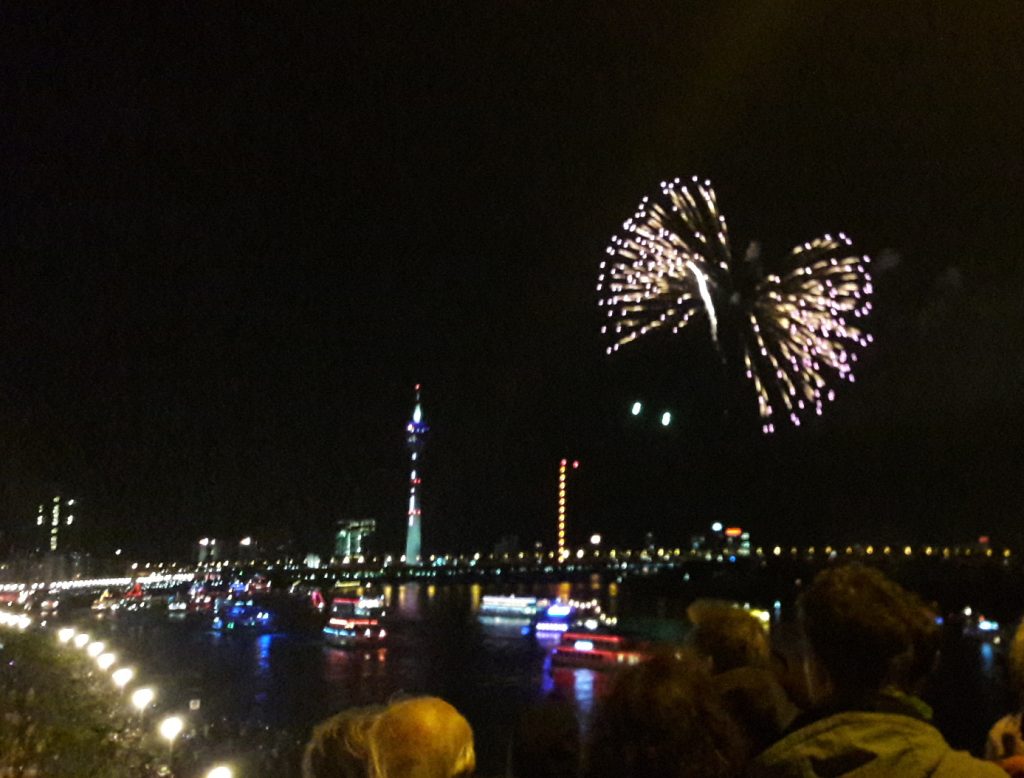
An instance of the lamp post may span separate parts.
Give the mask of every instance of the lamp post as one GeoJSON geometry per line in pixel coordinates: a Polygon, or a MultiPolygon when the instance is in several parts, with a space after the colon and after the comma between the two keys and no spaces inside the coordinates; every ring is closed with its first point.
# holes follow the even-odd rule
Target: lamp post
{"type": "Polygon", "coordinates": [[[123,689],[132,679],[134,676],[134,669],[127,667],[121,667],[113,672],[111,676],[114,683],[119,689],[123,689]]]}
{"type": "Polygon", "coordinates": [[[152,703],[155,698],[155,692],[149,687],[141,687],[133,692],[131,699],[132,705],[141,713],[152,703]]]}
{"type": "Polygon", "coordinates": [[[145,714],[146,709],[150,706],[155,698],[155,693],[151,687],[142,687],[135,690],[131,696],[131,702],[138,712],[139,716],[139,725],[141,729],[144,722],[145,714]]]}
{"type": "Polygon", "coordinates": [[[174,742],[184,728],[184,720],[179,716],[174,715],[164,718],[160,723],[158,729],[160,735],[169,742],[169,755],[168,760],[173,769],[174,742]]]}

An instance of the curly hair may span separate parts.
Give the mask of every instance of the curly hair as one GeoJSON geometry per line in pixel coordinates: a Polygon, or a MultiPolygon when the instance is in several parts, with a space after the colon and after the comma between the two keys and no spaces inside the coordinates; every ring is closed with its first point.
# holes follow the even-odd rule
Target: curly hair
{"type": "Polygon", "coordinates": [[[585,778],[647,778],[652,775],[667,778],[722,778],[739,774],[747,754],[746,743],[737,725],[725,711],[714,688],[708,671],[701,660],[687,652],[678,657],[660,656],[623,672],[598,707],[589,737],[584,772],[585,778]]]}
{"type": "Polygon", "coordinates": [[[804,631],[814,651],[829,674],[839,695],[871,693],[889,684],[908,692],[929,669],[934,655],[938,632],[933,613],[915,594],[909,592],[877,570],[857,563],[821,571],[800,600],[801,620],[804,631]]]}

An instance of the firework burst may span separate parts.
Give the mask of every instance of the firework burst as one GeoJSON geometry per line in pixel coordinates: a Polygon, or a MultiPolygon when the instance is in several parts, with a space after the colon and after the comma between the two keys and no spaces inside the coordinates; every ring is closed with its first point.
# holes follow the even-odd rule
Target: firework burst
{"type": "Polygon", "coordinates": [[[720,213],[711,183],[694,178],[691,182],[662,181],[660,195],[644,199],[606,249],[609,259],[603,262],[597,288],[608,319],[601,331],[612,336],[609,354],[653,331],[680,332],[693,318],[706,318],[709,336],[723,358],[731,351],[723,340],[738,344],[745,373],[754,387],[763,432],[774,432],[776,418],[783,414],[797,427],[804,413],[822,414],[824,404],[835,398],[831,383],[840,380],[853,381],[857,352],[873,340],[859,324],[871,312],[870,258],[853,254],[851,241],[843,234],[823,236],[794,248],[776,273],[763,273],[756,243],[740,259],[732,255],[725,217],[720,213]],[[719,332],[725,322],[735,322],[735,331],[719,332]]]}

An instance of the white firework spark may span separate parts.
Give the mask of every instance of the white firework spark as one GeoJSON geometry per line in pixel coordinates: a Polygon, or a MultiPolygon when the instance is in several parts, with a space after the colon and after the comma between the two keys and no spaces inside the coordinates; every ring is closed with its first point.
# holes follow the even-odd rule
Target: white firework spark
{"type": "Polygon", "coordinates": [[[706,315],[712,343],[720,350],[719,309],[724,305],[741,305],[743,327],[738,334],[746,376],[754,386],[763,432],[774,432],[776,417],[783,412],[795,426],[806,411],[821,414],[824,404],[835,397],[828,381],[835,379],[853,381],[857,351],[873,340],[857,323],[869,314],[872,289],[868,257],[852,253],[852,242],[844,234],[826,235],[792,249],[782,274],[769,274],[757,280],[749,300],[735,292],[739,275],[748,274],[757,255],[735,260],[731,251],[725,218],[719,212],[711,183],[694,178],[691,182],[662,181],[660,197],[644,199],[605,251],[611,259],[602,262],[598,287],[608,320],[601,331],[613,335],[609,353],[658,329],[678,334],[695,315],[706,315]]]}

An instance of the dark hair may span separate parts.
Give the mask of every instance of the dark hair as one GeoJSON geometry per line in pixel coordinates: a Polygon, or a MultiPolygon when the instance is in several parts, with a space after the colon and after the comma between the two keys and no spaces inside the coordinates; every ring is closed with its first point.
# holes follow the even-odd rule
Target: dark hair
{"type": "Polygon", "coordinates": [[[702,661],[688,652],[676,657],[660,656],[624,672],[615,681],[607,697],[599,704],[589,737],[584,774],[587,778],[648,778],[652,776],[667,778],[716,778],[736,775],[741,771],[747,752],[746,744],[736,724],[724,709],[702,661]]]}
{"type": "Polygon", "coordinates": [[[877,570],[857,563],[821,571],[801,598],[800,605],[803,629],[815,653],[828,672],[838,695],[847,696],[874,692],[886,685],[892,685],[909,692],[930,668],[935,649],[938,631],[934,621],[934,615],[917,596],[906,590],[877,570]]]}
{"type": "Polygon", "coordinates": [[[1020,709],[1024,710],[1024,619],[1017,625],[1009,648],[1007,652],[1008,672],[1008,678],[1011,690],[1013,691],[1020,709]]]}
{"type": "Polygon", "coordinates": [[[768,667],[770,658],[770,646],[765,630],[760,621],[747,611],[729,602],[712,600],[697,600],[687,608],[687,616],[694,626],[687,636],[687,644],[699,654],[713,660],[713,673],[719,673],[743,667],[768,667]]]}
{"type": "Polygon", "coordinates": [[[574,778],[580,771],[581,745],[579,725],[574,708],[570,703],[560,700],[546,700],[528,709],[519,718],[510,744],[507,775],[513,778],[574,778]]]}

